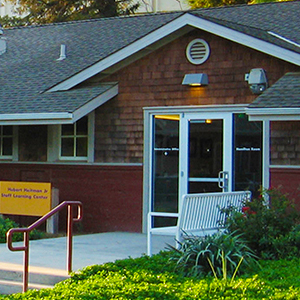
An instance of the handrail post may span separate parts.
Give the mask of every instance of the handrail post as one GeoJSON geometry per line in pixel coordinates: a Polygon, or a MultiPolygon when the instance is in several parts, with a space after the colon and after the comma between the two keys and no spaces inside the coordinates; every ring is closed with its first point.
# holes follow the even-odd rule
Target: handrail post
{"type": "Polygon", "coordinates": [[[73,228],[73,210],[71,205],[68,205],[68,210],[67,229],[67,267],[68,273],[71,273],[72,271],[72,250],[73,250],[72,246],[73,228]]]}
{"type": "Polygon", "coordinates": [[[28,273],[29,265],[29,235],[31,231],[40,225],[52,216],[57,213],[63,208],[67,206],[68,213],[67,226],[67,269],[68,273],[72,273],[72,253],[73,223],[77,222],[82,220],[82,203],[79,201],[64,201],[41,218],[28,227],[26,228],[14,228],[10,229],[7,233],[7,245],[9,250],[14,251],[24,251],[24,256],[23,283],[23,292],[26,292],[28,290],[29,272],[28,273]],[[23,246],[19,247],[13,247],[13,234],[16,232],[23,233],[23,246]],[[73,205],[77,207],[77,216],[74,220],[73,215],[73,205]]]}
{"type": "Polygon", "coordinates": [[[25,292],[28,290],[29,274],[29,233],[30,232],[26,231],[24,233],[24,255],[23,259],[24,263],[23,280],[23,292],[25,292]]]}

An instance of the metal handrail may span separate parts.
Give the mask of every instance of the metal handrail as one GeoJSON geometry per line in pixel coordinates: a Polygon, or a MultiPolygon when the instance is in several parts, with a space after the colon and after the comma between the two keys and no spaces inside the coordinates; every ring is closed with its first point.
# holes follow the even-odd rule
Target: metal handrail
{"type": "Polygon", "coordinates": [[[28,288],[28,279],[29,257],[29,234],[31,231],[39,226],[52,216],[60,211],[67,206],[68,211],[67,232],[67,270],[69,274],[72,270],[72,248],[73,226],[73,222],[77,222],[82,220],[82,203],[79,201],[64,201],[38,220],[28,227],[26,228],[14,228],[10,229],[7,233],[7,245],[9,250],[14,251],[24,251],[24,255],[23,260],[24,264],[23,275],[23,292],[26,292],[28,288]],[[18,232],[24,234],[23,246],[19,247],[13,247],[13,234],[18,232]],[[77,217],[73,219],[73,206],[77,206],[77,217]]]}

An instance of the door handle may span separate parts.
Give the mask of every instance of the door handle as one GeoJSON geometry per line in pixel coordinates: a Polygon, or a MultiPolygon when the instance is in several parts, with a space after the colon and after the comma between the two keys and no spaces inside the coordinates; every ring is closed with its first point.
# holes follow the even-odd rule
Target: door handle
{"type": "Polygon", "coordinates": [[[219,188],[223,189],[224,192],[227,192],[228,190],[228,179],[229,175],[227,171],[220,171],[218,174],[218,184],[219,188]]]}

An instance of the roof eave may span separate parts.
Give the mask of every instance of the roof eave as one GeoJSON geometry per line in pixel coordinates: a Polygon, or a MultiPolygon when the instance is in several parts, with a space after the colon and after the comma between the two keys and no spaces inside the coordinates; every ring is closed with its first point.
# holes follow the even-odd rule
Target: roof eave
{"type": "Polygon", "coordinates": [[[72,124],[84,116],[87,115],[93,111],[98,107],[102,105],[114,97],[118,94],[118,84],[115,84],[109,89],[88,102],[84,105],[78,108],[72,112],[68,112],[30,113],[6,114],[0,114],[0,125],[49,125],[68,124],[72,124]]]}
{"type": "Polygon", "coordinates": [[[250,121],[299,121],[300,119],[300,108],[255,108],[247,107],[245,111],[248,116],[250,121]]]}

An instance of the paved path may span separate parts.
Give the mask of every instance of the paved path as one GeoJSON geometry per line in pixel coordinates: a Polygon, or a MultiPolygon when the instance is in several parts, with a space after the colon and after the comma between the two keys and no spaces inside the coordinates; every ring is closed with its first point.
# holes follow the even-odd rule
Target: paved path
{"type": "MultiPolygon", "coordinates": [[[[134,258],[139,257],[146,253],[146,234],[119,232],[105,233],[73,236],[73,270],[75,271],[89,265],[100,264],[130,257],[134,258]]],[[[59,237],[59,238],[30,241],[29,264],[33,267],[53,268],[62,270],[66,268],[66,237],[59,237]]],[[[23,252],[12,252],[8,250],[6,244],[0,244],[0,263],[8,263],[21,265],[23,261],[23,252]]],[[[167,243],[175,246],[175,241],[173,237],[163,236],[153,236],[153,253],[157,253],[161,250],[165,249],[167,243]]],[[[14,243],[15,246],[22,244],[20,243],[14,243]]]]}

